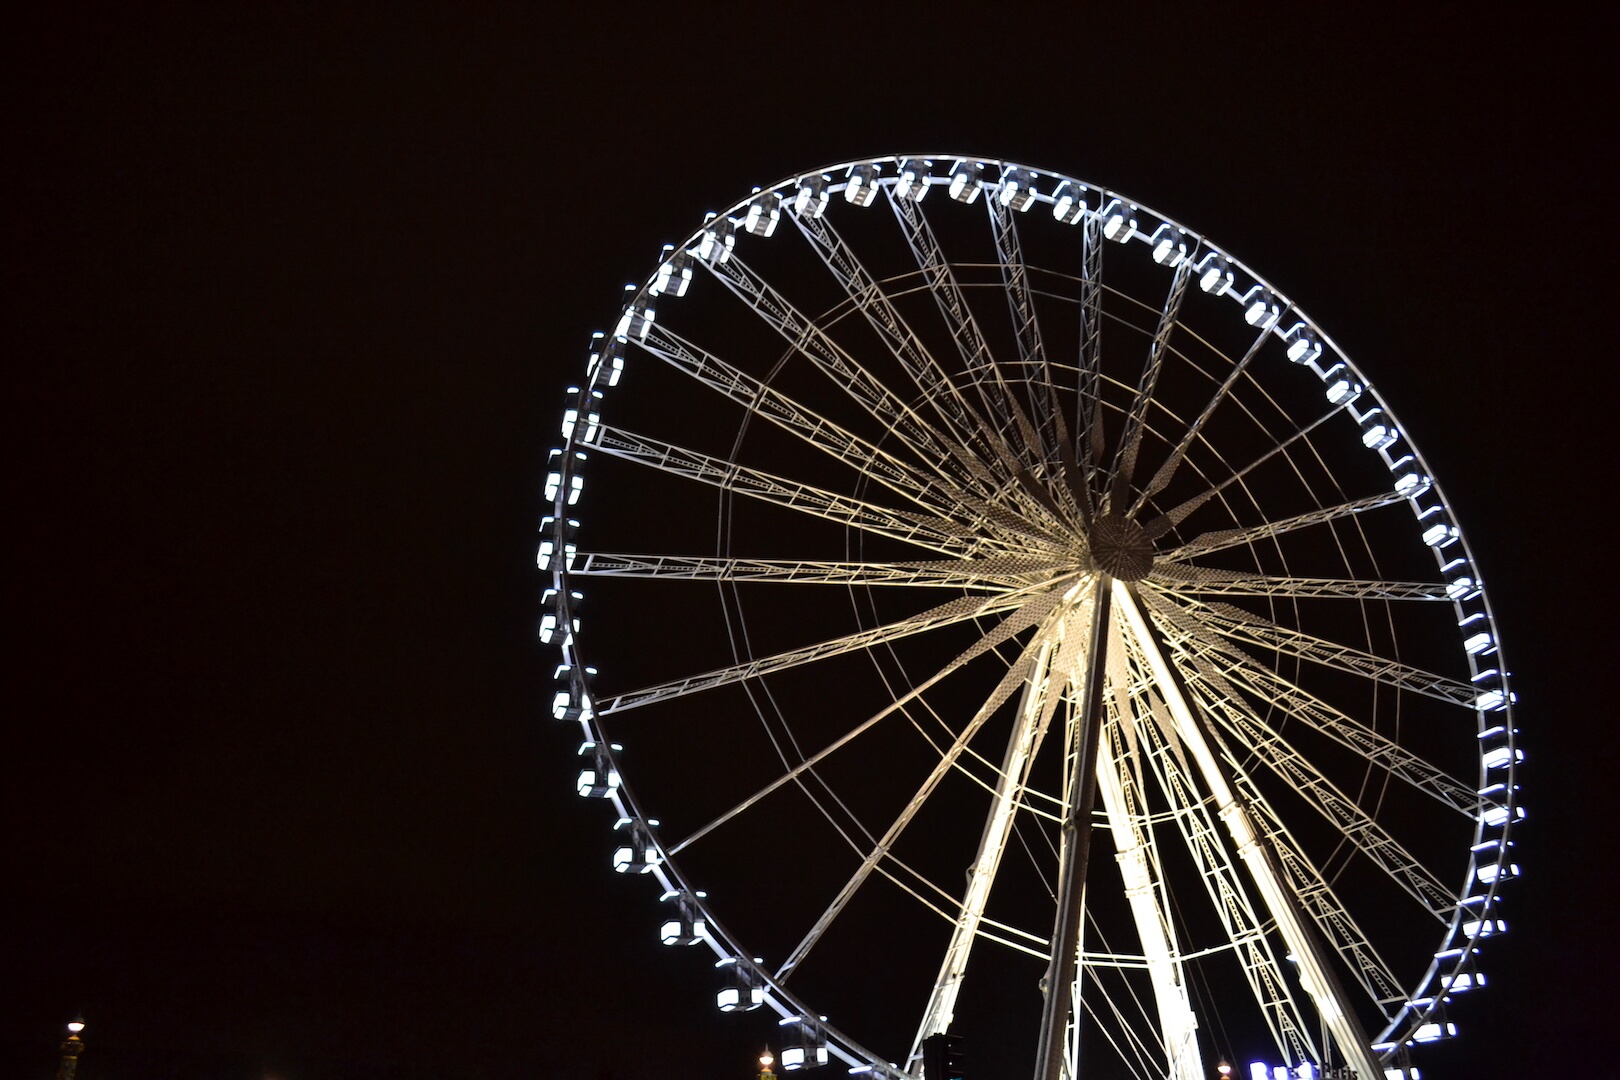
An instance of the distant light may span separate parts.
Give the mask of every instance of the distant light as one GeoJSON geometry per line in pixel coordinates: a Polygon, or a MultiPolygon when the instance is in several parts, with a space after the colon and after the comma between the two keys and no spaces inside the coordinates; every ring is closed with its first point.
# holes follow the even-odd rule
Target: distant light
{"type": "Polygon", "coordinates": [[[70,1034],[76,1035],[84,1030],[86,1026],[82,1018],[78,1018],[67,1024],[67,1029],[70,1034]]]}
{"type": "Polygon", "coordinates": [[[760,1055],[759,1062],[762,1067],[768,1069],[774,1062],[774,1056],[768,1052],[760,1055]]]}

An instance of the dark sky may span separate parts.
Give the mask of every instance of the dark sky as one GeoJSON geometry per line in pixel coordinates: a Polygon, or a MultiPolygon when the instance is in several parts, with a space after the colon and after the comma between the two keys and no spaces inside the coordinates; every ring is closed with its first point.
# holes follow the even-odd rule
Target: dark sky
{"type": "Polygon", "coordinates": [[[790,173],[859,155],[939,148],[1017,159],[1110,185],[1211,235],[1300,300],[1400,408],[1448,491],[1489,580],[1519,683],[1531,818],[1519,845],[1527,880],[1509,899],[1517,931],[1488,965],[1495,984],[1456,1014],[1466,1033],[1431,1075],[1536,1075],[1582,1060],[1608,1022],[1597,1001],[1612,980],[1614,711],[1606,687],[1613,651],[1613,217],[1599,160],[1612,136],[1605,66],[1616,20],[1535,22],[1517,6],[1481,4],[1472,18],[1303,16],[1291,6],[1000,11],[993,6],[787,4],[686,15],[666,4],[539,7],[358,6],[342,14],[286,5],[59,6],[7,31],[6,434],[11,513],[4,803],[8,901],[0,927],[0,1058],[7,1076],[48,1076],[61,1023],[80,1009],[92,1023],[81,1078],[747,1077],[754,1045],[714,1017],[703,972],[654,943],[654,905],[607,871],[605,822],[572,794],[573,738],[545,717],[551,655],[535,642],[534,528],[544,456],[589,334],[614,320],[621,288],[711,210],[790,173]]]}

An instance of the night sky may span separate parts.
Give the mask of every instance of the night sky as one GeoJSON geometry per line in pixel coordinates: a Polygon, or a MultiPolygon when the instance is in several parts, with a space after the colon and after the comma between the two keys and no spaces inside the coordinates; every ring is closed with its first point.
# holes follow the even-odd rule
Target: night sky
{"type": "MultiPolygon", "coordinates": [[[[1521,702],[1528,824],[1517,836],[1526,880],[1507,897],[1514,932],[1485,963],[1493,984],[1452,1013],[1465,1037],[1432,1059],[1434,1077],[1537,1076],[1584,1061],[1614,1020],[1600,1000],[1614,981],[1614,624],[1613,307],[1610,72],[1617,20],[1539,22],[1515,5],[1479,4],[1474,18],[1304,16],[1291,6],[1030,8],[784,4],[684,15],[668,4],[357,8],[58,5],[8,29],[5,308],[10,575],[3,803],[7,898],[0,923],[0,1072],[24,1080],[50,1076],[62,1023],[81,1010],[90,1024],[80,1080],[750,1076],[756,1042],[714,1010],[704,966],[659,947],[650,897],[607,871],[608,823],[572,793],[575,736],[547,716],[553,656],[534,639],[541,587],[533,556],[545,455],[590,334],[615,320],[623,283],[646,277],[660,249],[751,189],[835,160],[937,148],[1020,160],[1111,186],[1208,234],[1297,298],[1359,363],[1418,436],[1489,581],[1521,702]]],[[[785,888],[804,870],[763,851],[761,877],[785,888]]]]}

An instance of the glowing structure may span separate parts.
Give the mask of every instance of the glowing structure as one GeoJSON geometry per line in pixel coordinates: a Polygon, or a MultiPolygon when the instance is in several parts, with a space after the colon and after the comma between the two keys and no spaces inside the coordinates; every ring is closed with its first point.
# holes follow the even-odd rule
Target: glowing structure
{"type": "Polygon", "coordinates": [[[539,567],[548,578],[540,635],[561,650],[552,714],[581,728],[579,793],[614,808],[614,869],[659,883],[662,941],[713,951],[722,1011],[776,1013],[784,1071],[840,1062],[856,1075],[918,1075],[922,1043],[974,1007],[972,970],[1027,957],[1031,984],[1045,974],[1036,1080],[1083,1075],[1088,1054],[1117,1057],[1136,1075],[1202,1080],[1215,1060],[1261,1054],[1251,1076],[1417,1077],[1413,1048],[1455,1034],[1452,999],[1483,984],[1481,946],[1505,929],[1500,892],[1513,876],[1520,762],[1507,670],[1478,569],[1432,471],[1372,384],[1290,298],[1201,235],[1110,190],[1018,164],[949,154],[842,163],[757,190],[665,253],[645,284],[630,286],[613,335],[597,335],[545,472],[539,567]],[[886,1033],[833,1025],[798,996],[805,981],[835,990],[875,931],[863,889],[895,890],[938,935],[935,969],[912,973],[918,1023],[908,1048],[886,1033]],[[846,849],[848,865],[796,862],[795,894],[817,896],[815,911],[723,894],[726,858],[756,860],[762,828],[783,853],[846,849]],[[597,491],[624,492],[676,520],[611,521],[594,535],[588,508],[597,491]],[[780,950],[767,964],[719,919],[731,910],[780,950]],[[650,658],[690,665],[636,684],[650,658]],[[699,552],[702,529],[719,521],[713,554],[699,552]]]}

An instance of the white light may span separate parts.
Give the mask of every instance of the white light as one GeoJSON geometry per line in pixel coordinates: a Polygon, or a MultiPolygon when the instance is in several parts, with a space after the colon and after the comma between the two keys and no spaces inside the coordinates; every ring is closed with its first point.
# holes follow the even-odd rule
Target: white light
{"type": "Polygon", "coordinates": [[[781,1060],[783,1068],[789,1070],[796,1070],[805,1066],[805,1047],[788,1047],[783,1050],[781,1060]]]}
{"type": "Polygon", "coordinates": [[[1289,1080],[1289,1069],[1285,1066],[1278,1066],[1272,1067],[1272,1076],[1273,1080],[1289,1080]]]}
{"type": "Polygon", "coordinates": [[[1429,547],[1442,547],[1454,542],[1459,538],[1460,534],[1456,527],[1442,522],[1432,525],[1422,533],[1422,540],[1429,547]]]}
{"type": "Polygon", "coordinates": [[[1302,321],[1291,328],[1285,336],[1287,360],[1299,364],[1308,364],[1314,362],[1322,353],[1322,346],[1313,333],[1302,321]]]}
{"type": "Polygon", "coordinates": [[[649,291],[656,295],[670,295],[678,298],[685,295],[693,275],[686,252],[681,252],[670,260],[662,264],[649,291]]]}
{"type": "Polygon", "coordinates": [[[696,252],[699,258],[711,265],[721,265],[728,260],[735,245],[734,224],[728,219],[718,219],[706,228],[699,240],[696,252]]]}
{"type": "Polygon", "coordinates": [[[894,194],[900,198],[908,198],[920,202],[925,198],[930,184],[930,162],[923,159],[904,159],[899,166],[899,175],[894,187],[894,194]]]}
{"type": "Polygon", "coordinates": [[[1463,576],[1453,580],[1447,587],[1447,597],[1454,600],[1461,600],[1477,592],[1475,580],[1467,576],[1463,576]]]}
{"type": "Polygon", "coordinates": [[[567,505],[575,505],[582,490],[583,482],[583,477],[576,475],[570,476],[570,486],[567,501],[567,505]]]}
{"type": "Polygon", "coordinates": [[[877,195],[877,180],[879,168],[875,163],[864,163],[851,166],[847,173],[847,182],[845,190],[846,200],[851,204],[863,207],[869,206],[877,195]]]}
{"type": "Polygon", "coordinates": [[[983,165],[977,162],[967,161],[960,161],[952,168],[947,190],[951,198],[964,204],[972,204],[979,195],[982,184],[983,165]]]}
{"type": "Polygon", "coordinates": [[[1280,311],[1271,294],[1261,286],[1255,285],[1243,299],[1245,307],[1245,321],[1250,325],[1262,329],[1268,329],[1274,325],[1278,319],[1280,311]]]}
{"type": "Polygon", "coordinates": [[[1054,192],[1053,215],[1055,219],[1064,224],[1074,224],[1081,220],[1087,209],[1087,203],[1085,199],[1086,188],[1076,181],[1063,180],[1054,192]]]}
{"type": "Polygon", "coordinates": [[[1506,932],[1507,928],[1505,921],[1485,919],[1465,922],[1462,927],[1464,934],[1471,938],[1489,936],[1506,932]]]}
{"type": "Polygon", "coordinates": [[[67,1024],[67,1029],[71,1034],[76,1035],[86,1027],[83,1021],[76,1020],[67,1024]]]}
{"type": "Polygon", "coordinates": [[[829,201],[829,188],[830,179],[825,173],[802,177],[790,205],[795,214],[815,218],[821,217],[829,201]]]}
{"type": "Polygon", "coordinates": [[[1345,405],[1354,401],[1364,392],[1362,385],[1350,379],[1341,377],[1332,382],[1326,390],[1326,396],[1330,403],[1337,405],[1345,405]]]}
{"type": "Polygon", "coordinates": [[[1503,708],[1506,702],[1506,698],[1502,690],[1494,689],[1478,695],[1473,706],[1480,711],[1494,711],[1503,708]]]}
{"type": "Polygon", "coordinates": [[[1466,639],[1464,643],[1465,652],[1469,655],[1476,655],[1484,651],[1492,645],[1493,639],[1491,634],[1487,632],[1482,632],[1473,635],[1466,639]]]}
{"type": "Polygon", "coordinates": [[[1229,289],[1234,279],[1227,259],[1218,253],[1210,252],[1201,260],[1196,268],[1199,275],[1199,284],[1202,291],[1217,296],[1224,295],[1229,289]]]}
{"type": "Polygon", "coordinates": [[[1003,173],[1002,184],[998,198],[1001,204],[1019,212],[1027,211],[1034,199],[1034,186],[1035,175],[1031,170],[1010,165],[1003,173]]]}
{"type": "Polygon", "coordinates": [[[1395,483],[1395,491],[1406,498],[1411,499],[1427,491],[1432,485],[1430,478],[1423,474],[1414,472],[1409,472],[1398,477],[1395,483]]]}
{"type": "Polygon", "coordinates": [[[604,779],[600,780],[597,769],[590,768],[581,771],[577,784],[578,793],[584,797],[607,797],[620,786],[620,777],[616,769],[607,769],[604,779]]]}
{"type": "Polygon", "coordinates": [[[1505,806],[1498,805],[1488,808],[1484,816],[1485,825],[1493,827],[1498,827],[1507,823],[1511,820],[1516,822],[1524,819],[1525,812],[1523,807],[1516,806],[1510,809],[1505,806]]]}
{"type": "Polygon", "coordinates": [[[1249,1066],[1251,1080],[1269,1080],[1268,1069],[1264,1062],[1252,1062],[1249,1066]]]}
{"type": "Polygon", "coordinates": [[[1124,203],[1116,197],[1100,212],[1103,219],[1102,233],[1106,238],[1121,243],[1128,241],[1136,234],[1137,226],[1135,207],[1124,203]]]}
{"type": "Polygon", "coordinates": [[[1523,751],[1517,748],[1504,746],[1494,748],[1486,753],[1483,757],[1483,764],[1488,769],[1493,769],[1505,767],[1510,764],[1522,762],[1524,757],[1523,751]]]}
{"type": "Polygon", "coordinates": [[[1159,264],[1174,268],[1186,258],[1187,249],[1186,237],[1184,231],[1168,223],[1163,223],[1150,239],[1153,260],[1159,264]]]}
{"type": "Polygon", "coordinates": [[[1413,1036],[1414,1041],[1421,1042],[1432,1042],[1445,1037],[1457,1035],[1457,1029],[1454,1023],[1441,1023],[1431,1022],[1418,1027],[1413,1036]]]}
{"type": "Polygon", "coordinates": [[[1374,407],[1362,421],[1362,441],[1368,449],[1381,450],[1393,444],[1400,434],[1393,426],[1382,419],[1382,410],[1374,407]]]}
{"type": "Polygon", "coordinates": [[[751,235],[768,237],[773,234],[780,217],[780,211],[776,194],[772,192],[759,197],[749,204],[745,214],[744,227],[751,235]]]}
{"type": "Polygon", "coordinates": [[[619,343],[615,340],[609,340],[605,346],[600,342],[605,336],[599,332],[593,335],[593,350],[590,354],[587,366],[587,373],[594,387],[599,381],[602,371],[606,371],[606,386],[616,386],[622,373],[623,365],[622,356],[619,351],[619,343]],[[604,356],[608,362],[603,368],[604,356]]]}

